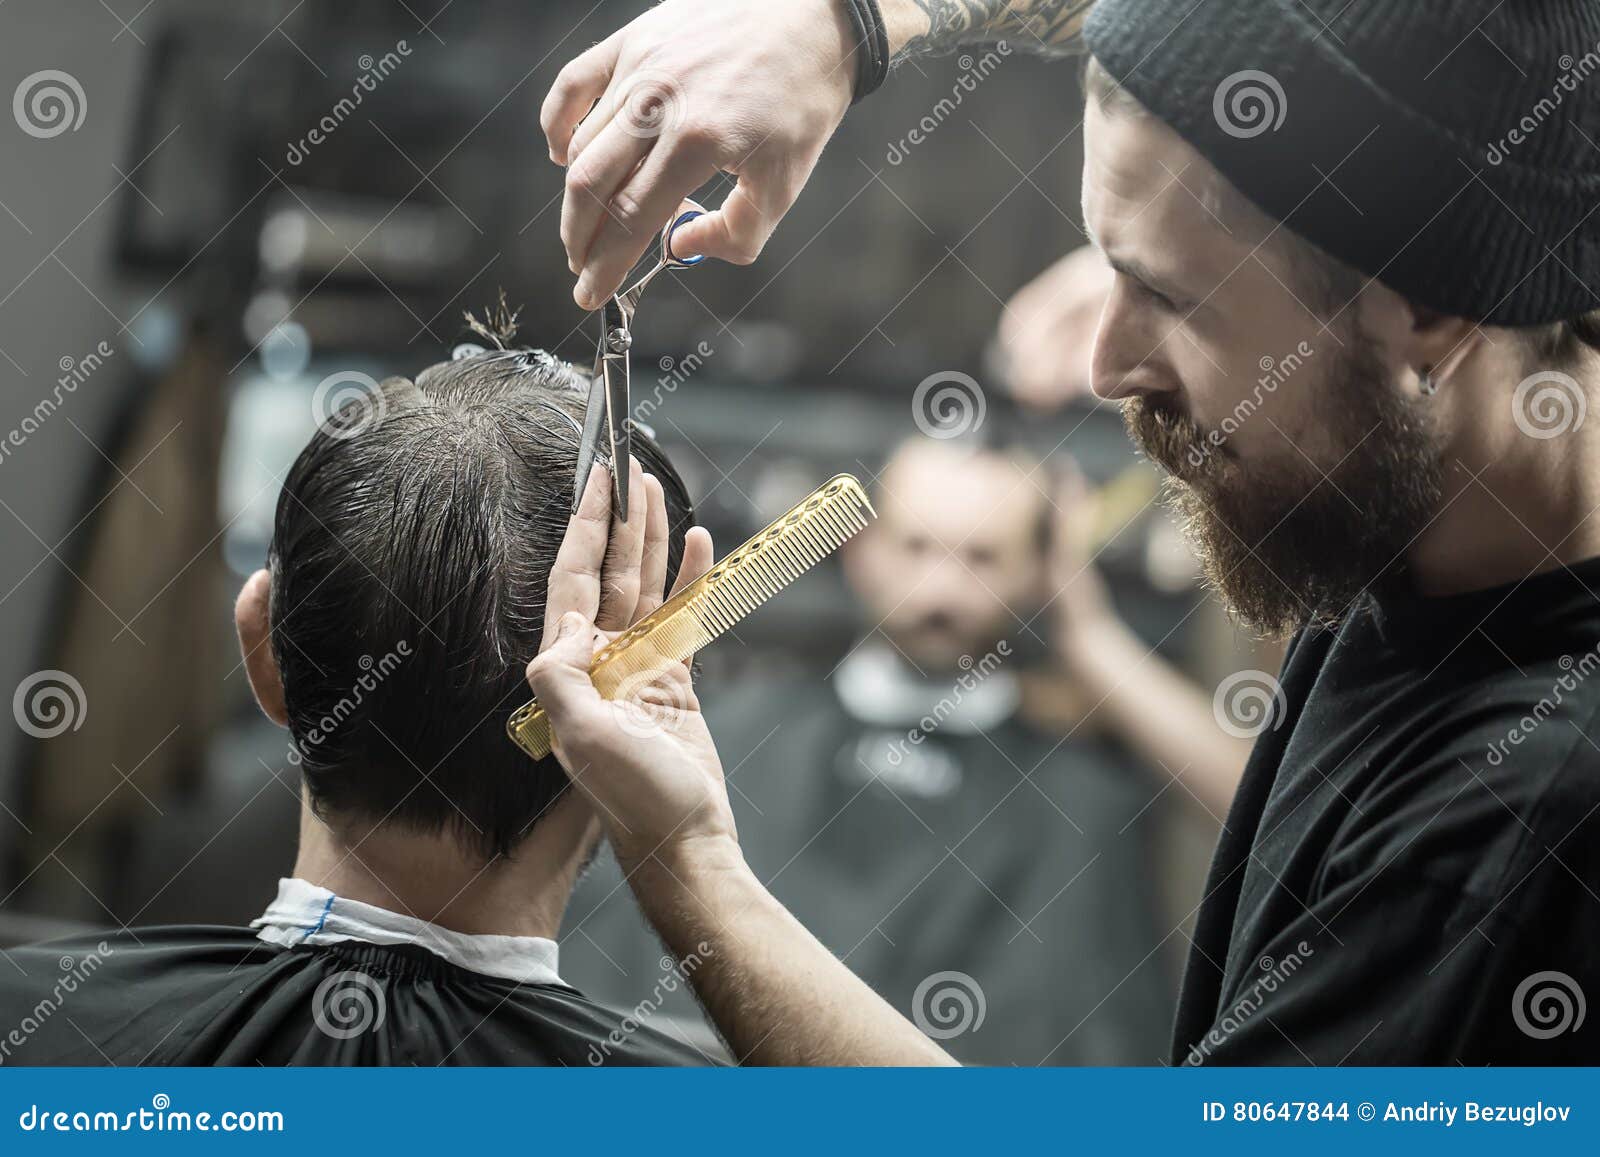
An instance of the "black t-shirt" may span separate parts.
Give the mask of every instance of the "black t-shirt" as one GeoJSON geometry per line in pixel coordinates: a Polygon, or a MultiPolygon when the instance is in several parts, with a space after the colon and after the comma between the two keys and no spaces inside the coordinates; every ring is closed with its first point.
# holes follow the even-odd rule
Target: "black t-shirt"
{"type": "Polygon", "coordinates": [[[1600,1018],[1585,1007],[1600,988],[1600,558],[1498,588],[1438,599],[1385,590],[1334,629],[1309,628],[1296,637],[1282,669],[1283,708],[1257,742],[1213,862],[1187,968],[1173,1042],[1174,1063],[1327,1064],[1600,1064],[1600,1018]]]}
{"type": "Polygon", "coordinates": [[[0,1017],[11,1032],[0,1034],[0,1064],[45,1065],[693,1065],[709,1063],[701,1052],[560,984],[529,984],[472,973],[418,946],[349,943],[287,949],[261,942],[248,928],[175,926],[61,940],[7,951],[0,982],[0,1017]]]}

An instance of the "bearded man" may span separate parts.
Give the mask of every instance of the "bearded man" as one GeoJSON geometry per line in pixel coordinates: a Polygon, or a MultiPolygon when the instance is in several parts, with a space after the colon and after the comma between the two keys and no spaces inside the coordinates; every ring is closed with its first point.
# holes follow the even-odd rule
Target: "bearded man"
{"type": "MultiPolygon", "coordinates": [[[[1175,1063],[1539,1064],[1600,1062],[1600,1019],[1583,1013],[1600,986],[1600,734],[1600,431],[1584,420],[1600,368],[1600,87],[1580,80],[1600,65],[1600,7],[1572,0],[1411,5],[1372,0],[1101,0],[1089,17],[1083,217],[1116,277],[1096,335],[1093,389],[1122,402],[1132,436],[1165,469],[1214,582],[1244,622],[1295,635],[1216,855],[1195,931],[1171,1049],[1175,1063]]],[[[740,176],[724,208],[679,237],[686,250],[752,260],[848,105],[883,80],[880,30],[899,57],[995,37],[1056,51],[1073,42],[1088,4],[1051,0],[893,0],[848,6],[829,0],[669,0],[568,67],[544,107],[553,156],[570,166],[563,232],[583,303],[610,290],[633,245],[604,211],[608,201],[655,220],[719,166],[740,176]],[[688,114],[671,135],[629,142],[601,98],[645,68],[679,77],[688,114]]],[[[694,708],[662,709],[663,736],[641,742],[613,726],[586,675],[593,628],[577,613],[528,672],[580,789],[597,799],[643,909],[675,951],[714,946],[693,983],[739,1056],[779,1063],[943,1063],[949,1058],[817,945],[746,868],[729,816],[717,757],[694,708]]]]}

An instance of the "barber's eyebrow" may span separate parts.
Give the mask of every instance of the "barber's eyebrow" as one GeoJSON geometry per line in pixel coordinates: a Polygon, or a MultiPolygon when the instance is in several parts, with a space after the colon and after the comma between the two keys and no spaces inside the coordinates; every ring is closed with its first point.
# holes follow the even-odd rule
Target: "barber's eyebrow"
{"type": "Polygon", "coordinates": [[[1110,267],[1119,274],[1129,278],[1147,289],[1172,300],[1185,300],[1189,295],[1165,277],[1138,260],[1114,255],[1108,252],[1086,223],[1085,233],[1090,243],[1101,252],[1110,267]]]}

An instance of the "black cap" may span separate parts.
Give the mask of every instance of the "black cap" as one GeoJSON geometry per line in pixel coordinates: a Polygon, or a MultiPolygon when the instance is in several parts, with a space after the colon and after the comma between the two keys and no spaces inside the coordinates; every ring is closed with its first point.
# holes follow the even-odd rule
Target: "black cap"
{"type": "Polygon", "coordinates": [[[1187,141],[1264,212],[1338,259],[1426,307],[1498,325],[1531,325],[1569,319],[1600,308],[1600,4],[1589,0],[1185,0],[1099,0],[1085,27],[1088,48],[1107,73],[1187,141]]]}

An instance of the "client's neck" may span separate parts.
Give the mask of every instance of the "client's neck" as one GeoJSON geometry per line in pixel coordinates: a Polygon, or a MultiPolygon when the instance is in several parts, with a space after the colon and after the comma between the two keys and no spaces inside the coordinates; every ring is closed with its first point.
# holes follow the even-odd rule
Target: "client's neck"
{"type": "Polygon", "coordinates": [[[533,936],[555,939],[575,878],[598,831],[592,815],[577,796],[568,796],[539,821],[537,831],[518,848],[514,859],[500,857],[486,866],[447,834],[422,835],[386,826],[331,826],[315,816],[303,796],[299,848],[293,875],[345,898],[377,906],[463,933],[533,936]]]}

